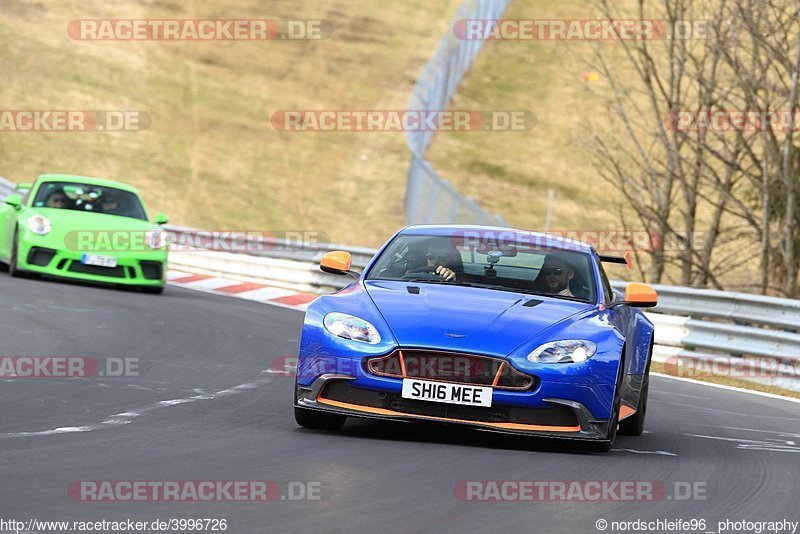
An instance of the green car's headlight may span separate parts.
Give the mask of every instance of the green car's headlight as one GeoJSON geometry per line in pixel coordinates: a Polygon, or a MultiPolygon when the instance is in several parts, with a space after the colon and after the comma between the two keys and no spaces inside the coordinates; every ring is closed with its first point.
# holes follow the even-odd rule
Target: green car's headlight
{"type": "Polygon", "coordinates": [[[30,231],[36,234],[41,235],[45,235],[51,231],[52,227],[50,219],[41,215],[37,214],[30,217],[27,221],[27,226],[30,231]]]}
{"type": "Polygon", "coordinates": [[[354,316],[342,313],[334,312],[326,314],[323,322],[326,330],[336,336],[356,341],[364,342],[370,344],[376,344],[380,342],[381,338],[376,328],[369,322],[354,316]]]}
{"type": "Polygon", "coordinates": [[[564,340],[560,341],[554,341],[543,344],[530,353],[527,358],[530,362],[537,363],[577,363],[585,361],[590,358],[596,353],[597,347],[594,342],[586,340],[564,340]]]}

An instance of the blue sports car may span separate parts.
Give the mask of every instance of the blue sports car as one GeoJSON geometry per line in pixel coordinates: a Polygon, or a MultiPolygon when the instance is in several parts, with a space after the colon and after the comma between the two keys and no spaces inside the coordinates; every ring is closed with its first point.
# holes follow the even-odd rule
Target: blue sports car
{"type": "Polygon", "coordinates": [[[308,307],[300,341],[294,409],[297,423],[306,428],[337,430],[351,417],[405,421],[424,420],[465,425],[490,431],[587,441],[597,450],[609,451],[618,433],[640,435],[644,428],[653,340],[653,325],[638,308],[656,306],[657,293],[645,284],[630,283],[623,295],[612,290],[602,262],[626,263],[624,258],[601,256],[588,244],[543,234],[505,228],[452,225],[420,225],[403,228],[380,249],[361,274],[351,271],[351,255],[344,251],[329,252],[321,261],[322,271],[354,277],[354,281],[339,292],[320,297],[308,307]]]}

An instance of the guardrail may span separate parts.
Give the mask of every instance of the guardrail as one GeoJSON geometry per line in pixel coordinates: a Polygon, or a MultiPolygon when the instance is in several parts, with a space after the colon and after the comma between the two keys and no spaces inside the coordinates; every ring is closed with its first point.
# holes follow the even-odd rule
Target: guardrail
{"type": "MultiPolygon", "coordinates": [[[[766,325],[795,332],[800,331],[800,301],[738,292],[719,291],[663,285],[653,285],[660,297],[657,311],[661,313],[685,315],[695,318],[706,318],[731,321],[737,324],[750,325],[766,325]]],[[[613,282],[614,289],[624,291],[627,282],[613,282]]]]}
{"type": "Polygon", "coordinates": [[[231,251],[232,248],[247,249],[246,255],[290,260],[298,262],[312,262],[316,265],[325,253],[334,250],[346,250],[351,253],[353,260],[353,267],[357,270],[362,270],[376,253],[376,249],[310,241],[298,241],[268,237],[260,235],[236,234],[234,232],[227,236],[221,236],[217,233],[186,227],[170,225],[165,225],[164,229],[170,233],[174,243],[181,244],[191,244],[219,252],[231,251]],[[220,245],[215,249],[200,245],[213,241],[220,245]]]}
{"type": "Polygon", "coordinates": [[[4,198],[15,190],[16,184],[9,181],[2,177],[0,177],[0,199],[4,198]]]}

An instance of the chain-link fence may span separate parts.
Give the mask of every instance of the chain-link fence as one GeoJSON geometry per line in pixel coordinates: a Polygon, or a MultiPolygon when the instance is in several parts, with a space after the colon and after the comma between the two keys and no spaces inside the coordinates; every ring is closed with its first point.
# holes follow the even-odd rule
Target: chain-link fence
{"type": "MultiPolygon", "coordinates": [[[[448,182],[437,174],[430,163],[423,158],[433,136],[434,131],[408,131],[406,135],[411,156],[406,195],[406,214],[408,223],[469,223],[506,225],[502,216],[486,212],[473,200],[462,195],[448,182]]],[[[428,63],[414,86],[409,105],[410,110],[436,111],[446,109],[464,76],[469,69],[485,41],[457,39],[450,25],[450,30],[440,43],[433,57],[428,63]]],[[[467,0],[460,8],[455,20],[475,20],[498,19],[506,11],[508,0],[467,0]]]]}

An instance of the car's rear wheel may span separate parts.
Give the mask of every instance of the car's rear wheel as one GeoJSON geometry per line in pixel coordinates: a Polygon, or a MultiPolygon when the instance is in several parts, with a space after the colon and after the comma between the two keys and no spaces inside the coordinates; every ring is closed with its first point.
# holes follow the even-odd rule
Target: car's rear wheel
{"type": "Polygon", "coordinates": [[[294,409],[295,419],[298,425],[305,428],[321,430],[339,430],[345,424],[347,417],[343,415],[335,414],[303,408],[295,406],[294,409]]]}

